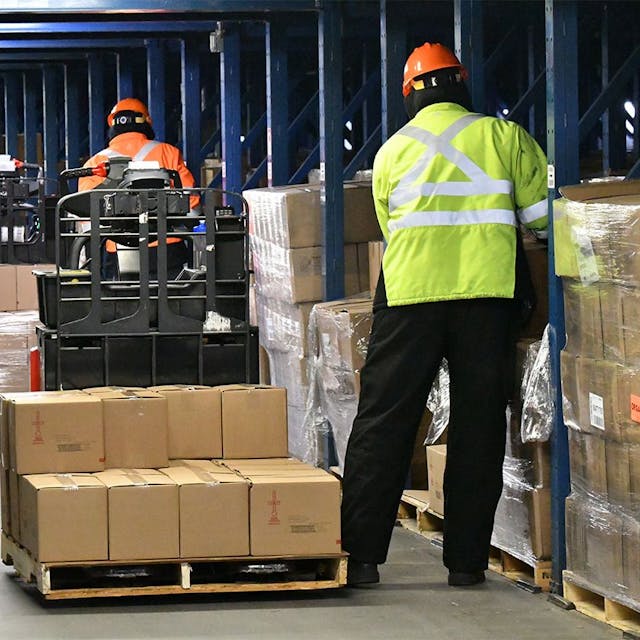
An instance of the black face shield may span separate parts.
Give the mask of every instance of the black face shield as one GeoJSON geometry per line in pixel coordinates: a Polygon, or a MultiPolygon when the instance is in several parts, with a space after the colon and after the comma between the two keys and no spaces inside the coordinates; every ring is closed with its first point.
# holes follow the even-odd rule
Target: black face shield
{"type": "Polygon", "coordinates": [[[461,77],[459,69],[454,67],[439,70],[419,77],[415,81],[422,81],[425,88],[413,88],[409,94],[404,98],[405,109],[410,119],[414,118],[420,110],[432,104],[443,102],[450,102],[458,104],[468,110],[472,111],[471,97],[465,84],[461,77]]]}

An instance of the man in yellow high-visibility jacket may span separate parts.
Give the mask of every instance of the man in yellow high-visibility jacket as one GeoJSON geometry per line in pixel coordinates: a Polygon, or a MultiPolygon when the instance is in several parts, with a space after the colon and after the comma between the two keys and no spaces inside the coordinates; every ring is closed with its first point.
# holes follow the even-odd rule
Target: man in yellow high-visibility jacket
{"type": "Polygon", "coordinates": [[[349,552],[348,583],[353,585],[379,582],[378,565],[384,562],[409,466],[417,430],[431,385],[443,357],[447,358],[451,381],[451,404],[445,484],[444,564],[449,570],[449,585],[465,586],[484,582],[495,510],[501,493],[510,355],[523,284],[516,275],[517,232],[521,224],[542,238],[547,236],[547,180],[545,155],[535,141],[518,124],[471,112],[470,98],[464,82],[466,71],[452,52],[441,44],[426,43],[412,52],[405,67],[403,92],[410,121],[380,148],[373,167],[373,194],[379,223],[387,243],[374,304],[374,317],[366,363],[362,371],[360,403],[347,449],[343,487],[342,519],[344,548],[349,552]]]}

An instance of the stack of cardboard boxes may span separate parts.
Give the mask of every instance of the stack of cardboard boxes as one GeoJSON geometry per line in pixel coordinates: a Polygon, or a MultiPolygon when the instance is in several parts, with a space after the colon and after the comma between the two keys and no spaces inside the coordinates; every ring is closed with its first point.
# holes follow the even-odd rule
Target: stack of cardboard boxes
{"type": "Polygon", "coordinates": [[[323,471],[287,457],[286,390],[267,386],[230,385],[221,387],[96,388],[80,391],[8,394],[2,398],[1,431],[2,530],[41,562],[166,559],[329,554],[340,552],[339,481],[323,471]]]}
{"type": "MultiPolygon", "coordinates": [[[[309,389],[307,332],[309,315],[314,303],[322,300],[324,280],[322,255],[323,247],[320,184],[253,189],[243,193],[249,205],[250,236],[256,288],[256,308],[262,346],[267,350],[271,383],[288,388],[289,396],[289,444],[292,454],[309,461],[319,461],[317,434],[306,432],[304,428],[305,405],[309,389]]],[[[345,291],[347,296],[365,291],[369,288],[368,241],[380,238],[369,182],[347,182],[344,186],[344,235],[345,291]]]]}
{"type": "Polygon", "coordinates": [[[640,185],[638,181],[612,182],[604,181],[562,188],[563,198],[557,201],[554,212],[556,272],[563,280],[567,342],[561,358],[564,418],[569,428],[569,448],[571,472],[571,494],[566,503],[567,565],[574,574],[593,585],[593,590],[627,602],[634,608],[640,607],[640,581],[638,571],[640,552],[640,369],[640,235],[640,185]]]}
{"type": "Polygon", "coordinates": [[[310,322],[310,351],[313,355],[311,371],[312,391],[308,408],[307,422],[313,422],[316,429],[331,431],[339,469],[343,472],[347,445],[358,404],[360,389],[360,372],[365,362],[373,314],[371,297],[367,294],[348,300],[340,300],[317,304],[312,310],[310,322]]]}

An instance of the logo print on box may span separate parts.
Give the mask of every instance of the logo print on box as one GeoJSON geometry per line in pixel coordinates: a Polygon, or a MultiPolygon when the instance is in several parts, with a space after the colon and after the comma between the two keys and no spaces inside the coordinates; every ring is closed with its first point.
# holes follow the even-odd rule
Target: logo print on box
{"type": "Polygon", "coordinates": [[[34,431],[32,443],[34,445],[39,445],[44,444],[44,441],[42,433],[41,428],[44,424],[44,422],[41,418],[39,410],[36,410],[36,414],[32,421],[32,426],[34,427],[34,431]]]}
{"type": "Polygon", "coordinates": [[[280,523],[278,512],[278,506],[282,503],[277,497],[277,492],[273,489],[271,500],[266,503],[271,506],[271,514],[268,523],[270,525],[279,525],[280,523]]]}

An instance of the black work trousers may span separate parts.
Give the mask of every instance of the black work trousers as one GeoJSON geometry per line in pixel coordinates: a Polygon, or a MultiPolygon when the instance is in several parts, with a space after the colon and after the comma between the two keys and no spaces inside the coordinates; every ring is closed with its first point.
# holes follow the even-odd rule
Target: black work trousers
{"type": "Polygon", "coordinates": [[[347,448],[343,485],[342,534],[344,549],[360,562],[381,563],[385,561],[401,495],[406,481],[417,431],[431,386],[443,357],[449,361],[451,412],[448,434],[445,479],[444,563],[450,571],[469,572],[486,569],[495,510],[501,493],[506,431],[506,408],[510,375],[514,311],[513,301],[502,299],[476,299],[438,302],[380,309],[375,312],[366,362],[361,374],[361,392],[358,410],[347,448]]]}

